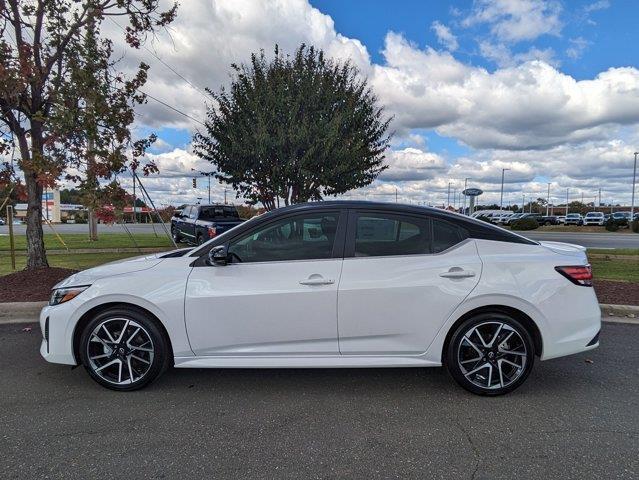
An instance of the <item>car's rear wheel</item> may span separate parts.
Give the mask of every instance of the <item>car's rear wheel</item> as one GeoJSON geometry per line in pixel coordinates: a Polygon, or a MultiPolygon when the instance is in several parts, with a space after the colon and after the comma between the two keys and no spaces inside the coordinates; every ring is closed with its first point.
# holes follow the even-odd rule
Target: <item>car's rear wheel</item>
{"type": "Polygon", "coordinates": [[[449,342],[446,354],[446,363],[449,371],[455,380],[465,389],[476,394],[493,396],[505,394],[516,389],[526,380],[534,364],[534,347],[531,336],[521,323],[509,316],[501,313],[484,313],[467,319],[455,330],[449,342]]]}
{"type": "Polygon", "coordinates": [[[154,319],[140,311],[121,308],[113,308],[100,313],[85,326],[80,339],[80,360],[92,378],[101,385],[114,390],[127,391],[142,388],[157,378],[170,365],[170,350],[167,340],[154,319]]]}
{"type": "Polygon", "coordinates": [[[204,238],[202,234],[198,234],[196,238],[196,241],[197,245],[202,245],[204,242],[204,238]]]}

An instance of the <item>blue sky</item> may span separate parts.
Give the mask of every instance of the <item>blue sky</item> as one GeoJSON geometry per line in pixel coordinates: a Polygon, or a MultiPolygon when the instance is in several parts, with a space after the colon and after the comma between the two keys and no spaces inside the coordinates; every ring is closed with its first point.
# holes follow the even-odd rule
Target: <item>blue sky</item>
{"type": "MultiPolygon", "coordinates": [[[[337,31],[347,36],[358,39],[365,44],[375,63],[383,63],[382,51],[386,34],[389,30],[401,33],[420,47],[439,45],[431,24],[436,21],[451,26],[451,30],[456,34],[459,46],[456,56],[464,62],[494,70],[496,65],[481,55],[477,47],[477,40],[490,36],[489,25],[479,25],[469,29],[454,27],[473,8],[473,1],[365,0],[311,0],[311,4],[332,17],[337,31]]],[[[612,0],[600,2],[596,0],[572,0],[557,2],[561,10],[562,32],[558,35],[545,35],[533,40],[518,42],[512,46],[513,53],[526,52],[532,45],[542,49],[554,48],[563,71],[577,79],[591,78],[606,68],[637,65],[639,58],[639,15],[637,11],[638,0],[612,0]],[[571,58],[565,51],[575,47],[575,40],[580,38],[586,41],[580,58],[571,58]]]]}

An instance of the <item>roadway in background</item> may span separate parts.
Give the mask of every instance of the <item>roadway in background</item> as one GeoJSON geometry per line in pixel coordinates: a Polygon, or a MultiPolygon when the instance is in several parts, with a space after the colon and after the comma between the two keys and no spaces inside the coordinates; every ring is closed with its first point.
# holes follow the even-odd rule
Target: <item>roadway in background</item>
{"type": "MultiPolygon", "coordinates": [[[[530,232],[520,232],[525,236],[537,241],[553,241],[570,243],[579,245],[589,248],[639,248],[639,234],[621,233],[558,232],[540,231],[532,231],[530,232]]],[[[125,224],[132,233],[154,233],[154,228],[157,235],[164,235],[164,230],[160,224],[125,224]]],[[[88,233],[88,226],[84,224],[59,224],[54,227],[58,233],[88,233]]],[[[99,233],[126,233],[122,225],[107,225],[99,224],[99,233]]],[[[26,225],[15,225],[14,229],[15,235],[25,235],[26,225]]],[[[0,235],[8,233],[8,226],[0,226],[0,235]]],[[[43,225],[44,233],[51,233],[51,229],[47,225],[43,225]]],[[[167,230],[171,225],[167,224],[167,230]]]]}

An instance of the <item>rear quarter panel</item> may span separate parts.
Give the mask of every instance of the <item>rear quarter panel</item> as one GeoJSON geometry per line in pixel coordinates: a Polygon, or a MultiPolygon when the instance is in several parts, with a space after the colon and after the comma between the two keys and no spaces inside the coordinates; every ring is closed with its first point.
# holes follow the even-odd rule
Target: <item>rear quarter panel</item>
{"type": "Polygon", "coordinates": [[[555,271],[555,266],[568,265],[586,265],[587,261],[584,252],[558,253],[540,245],[529,245],[483,240],[477,240],[477,247],[483,266],[480,282],[469,296],[448,319],[427,352],[428,359],[440,361],[447,333],[457,320],[465,314],[478,308],[493,305],[512,307],[524,313],[536,323],[542,338],[542,360],[581,351],[600,329],[600,310],[593,288],[575,285],[555,271]]]}

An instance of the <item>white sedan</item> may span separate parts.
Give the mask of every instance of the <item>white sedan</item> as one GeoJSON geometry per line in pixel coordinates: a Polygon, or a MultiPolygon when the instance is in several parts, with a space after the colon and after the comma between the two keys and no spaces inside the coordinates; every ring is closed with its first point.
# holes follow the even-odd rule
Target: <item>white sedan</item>
{"type": "Polygon", "coordinates": [[[544,360],[597,348],[601,314],[591,282],[592,274],[582,247],[558,243],[539,243],[483,222],[431,208],[379,203],[338,201],[296,205],[262,215],[244,223],[198,247],[122,261],[76,273],[54,287],[49,305],[42,310],[40,321],[43,335],[41,354],[49,362],[73,365],[82,364],[95,381],[114,390],[134,390],[149,384],[170,366],[185,368],[446,367],[461,386],[476,394],[497,395],[512,391],[525,381],[537,357],[544,360]]]}

